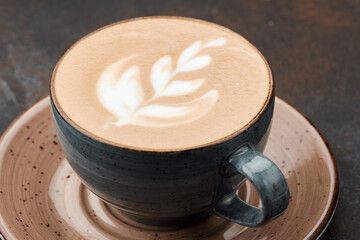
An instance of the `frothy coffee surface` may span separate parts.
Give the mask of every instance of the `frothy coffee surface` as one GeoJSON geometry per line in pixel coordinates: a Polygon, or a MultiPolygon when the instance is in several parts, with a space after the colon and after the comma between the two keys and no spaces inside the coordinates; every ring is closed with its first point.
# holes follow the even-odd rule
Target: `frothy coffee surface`
{"type": "Polygon", "coordinates": [[[210,23],[189,19],[165,18],[145,18],[122,22],[101,29],[87,36],[78,42],[66,53],[58,64],[52,79],[53,93],[58,105],[71,120],[81,128],[100,138],[117,144],[144,149],[169,150],[189,148],[206,144],[228,136],[244,127],[260,112],[269,95],[271,80],[271,73],[260,53],[242,37],[229,30],[210,23]]]}

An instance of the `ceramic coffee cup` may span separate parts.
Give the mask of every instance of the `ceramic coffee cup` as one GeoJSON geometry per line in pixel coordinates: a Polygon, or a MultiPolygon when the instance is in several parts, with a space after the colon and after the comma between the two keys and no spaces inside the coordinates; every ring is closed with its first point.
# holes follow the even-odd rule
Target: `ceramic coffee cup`
{"type": "Polygon", "coordinates": [[[259,226],[276,217],[285,211],[289,202],[289,190],[285,179],[279,168],[270,160],[260,153],[264,148],[270,128],[274,105],[274,92],[273,87],[262,110],[245,129],[241,129],[230,136],[200,147],[179,151],[146,151],[113,145],[93,136],[68,121],[66,115],[57,106],[56,99],[51,97],[52,108],[56,131],[62,148],[69,163],[85,185],[94,193],[102,199],[120,209],[125,215],[134,220],[145,224],[166,226],[181,224],[210,214],[214,214],[240,224],[253,227],[259,226]],[[251,206],[239,199],[235,193],[236,187],[246,178],[250,180],[256,189],[261,199],[262,208],[251,206]]]}
{"type": "MultiPolygon", "coordinates": [[[[234,33],[216,25],[193,19],[161,17],[153,18],[136,19],[113,25],[93,34],[96,38],[85,38],[86,44],[71,48],[68,52],[76,52],[71,61],[59,60],[68,63],[65,68],[58,64],[54,71],[50,87],[51,102],[57,135],[63,151],[69,163],[85,185],[95,194],[105,201],[121,210],[123,215],[142,224],[161,226],[173,226],[196,221],[212,214],[246,226],[259,226],[276,217],[285,211],[289,203],[289,191],[285,178],[277,166],[262,154],[270,128],[275,101],[273,79],[270,68],[261,54],[251,45],[234,33]],[[127,145],[128,138],[116,133],[116,129],[112,128],[112,135],[123,137],[123,144],[100,137],[86,127],[78,125],[61,106],[58,93],[61,89],[63,102],[69,103],[67,109],[75,109],[74,115],[79,116],[86,123],[92,120],[92,126],[97,126],[98,122],[94,120],[102,114],[106,115],[98,101],[85,103],[73,100],[85,93],[83,100],[100,98],[110,112],[118,113],[117,106],[126,98],[128,106],[135,106],[134,110],[141,101],[136,98],[140,95],[140,68],[151,62],[146,58],[136,58],[140,54],[136,44],[143,45],[143,51],[149,48],[148,38],[164,37],[157,42],[152,42],[152,54],[158,59],[152,68],[150,79],[153,86],[147,89],[149,93],[160,88],[158,84],[165,79],[169,80],[183,69],[183,77],[187,74],[198,80],[177,81],[178,86],[170,92],[178,94],[179,86],[200,85],[205,81],[214,81],[206,87],[230,86],[227,94],[213,89],[197,99],[205,99],[206,105],[225,103],[217,99],[218,95],[222,98],[245,96],[239,113],[233,108],[240,103],[236,100],[225,102],[233,104],[229,109],[226,104],[219,108],[226,110],[212,115],[215,120],[213,125],[207,129],[208,120],[205,116],[201,125],[182,128],[176,124],[177,135],[173,134],[171,139],[191,142],[181,128],[195,136],[200,129],[205,136],[210,130],[219,134],[219,126],[226,126],[226,121],[219,123],[219,115],[233,113],[235,118],[245,109],[244,104],[255,105],[254,100],[261,103],[254,114],[252,113],[246,125],[231,124],[236,129],[220,135],[225,137],[211,138],[203,144],[191,144],[181,148],[160,148],[142,147],[142,133],[145,139],[145,128],[137,128],[128,132],[135,133],[135,139],[140,140],[138,145],[127,145]],[[262,204],[261,208],[249,205],[237,197],[236,188],[246,179],[250,180],[258,192],[262,204]],[[101,75],[100,93],[97,97],[93,88],[89,88],[97,80],[98,74],[93,75],[85,74],[87,68],[90,73],[101,68],[101,55],[107,62],[112,50],[122,47],[122,52],[116,58],[123,57],[101,75]],[[242,72],[218,78],[213,70],[212,74],[194,70],[208,71],[211,60],[215,62],[219,52],[223,55],[220,68],[217,64],[210,65],[220,73],[235,71],[234,66],[241,65],[242,72]],[[130,60],[135,64],[121,75],[120,80],[121,91],[113,93],[112,86],[104,76],[120,77],[119,72],[125,62],[130,60]],[[256,80],[266,82],[261,95],[257,84],[249,93],[244,90],[256,80]],[[231,87],[238,86],[241,74],[244,78],[251,76],[238,92],[231,87]],[[178,36],[186,36],[193,39],[189,42],[190,46],[182,46],[178,36]],[[133,40],[117,45],[109,44],[125,38],[123,32],[130,31],[126,37],[133,40]],[[99,105],[101,110],[95,112],[83,111],[82,103],[85,108],[99,105]],[[170,74],[171,59],[178,58],[176,70],[170,74]],[[59,74],[64,81],[59,90],[54,83],[59,74]],[[86,76],[75,92],[74,81],[86,76]],[[257,64],[261,66],[262,75],[249,75],[250,72],[258,72],[257,64]],[[89,59],[85,54],[92,55],[95,65],[90,66],[89,59]],[[163,41],[170,36],[170,45],[164,48],[163,41]],[[175,54],[163,56],[165,50],[175,54]],[[231,58],[236,50],[238,58],[231,58]],[[100,39],[98,43],[87,39],[100,39]],[[182,52],[179,57],[179,53],[173,53],[177,49],[182,52]],[[154,28],[152,32],[145,33],[150,28],[154,28]],[[254,61],[247,65],[252,56],[254,61]],[[138,92],[131,91],[137,86],[138,92]],[[78,49],[86,49],[79,54],[78,49]],[[108,48],[101,49],[104,43],[108,48]],[[262,96],[260,100],[253,95],[262,96]],[[134,32],[134,28],[139,28],[138,32],[134,32]],[[141,33],[145,36],[141,42],[141,33]],[[179,28],[173,32],[174,26],[179,28]],[[101,37],[107,31],[111,32],[101,37]],[[95,48],[100,49],[95,53],[95,48]]],[[[120,114],[120,121],[112,122],[113,127],[139,123],[130,121],[131,117],[120,114]]],[[[149,142],[153,141],[153,135],[147,134],[149,142]]],[[[148,77],[143,77],[142,81],[148,84],[148,77]]],[[[160,109],[169,109],[168,105],[162,105],[160,109]]],[[[155,142],[163,142],[161,137],[157,137],[155,142]]],[[[162,128],[156,132],[166,131],[170,128],[162,128]]],[[[199,106],[194,113],[204,110],[199,106]]],[[[102,128],[101,132],[110,131],[102,128]]]]}

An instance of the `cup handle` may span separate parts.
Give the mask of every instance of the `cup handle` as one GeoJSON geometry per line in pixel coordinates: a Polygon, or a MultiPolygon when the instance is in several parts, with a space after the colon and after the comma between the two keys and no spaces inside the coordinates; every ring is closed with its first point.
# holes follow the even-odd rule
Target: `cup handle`
{"type": "Polygon", "coordinates": [[[256,227],[264,224],[268,221],[275,218],[281,214],[288,208],[290,196],[288,186],[285,178],[280,169],[269,159],[256,150],[249,146],[244,146],[230,156],[226,163],[225,170],[218,183],[218,188],[215,195],[215,204],[213,208],[214,213],[218,216],[239,224],[251,227],[256,227]],[[237,174],[241,174],[251,181],[258,193],[262,204],[262,208],[252,206],[240,199],[235,192],[231,181],[231,177],[237,174]]]}

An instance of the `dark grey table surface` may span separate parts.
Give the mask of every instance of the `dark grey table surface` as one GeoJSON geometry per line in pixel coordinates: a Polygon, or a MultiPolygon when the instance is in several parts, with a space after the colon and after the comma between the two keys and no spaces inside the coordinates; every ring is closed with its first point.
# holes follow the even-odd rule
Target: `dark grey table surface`
{"type": "Polygon", "coordinates": [[[360,0],[338,1],[334,0],[308,1],[218,1],[214,0],[182,1],[171,0],[163,1],[148,0],[118,1],[113,0],[99,1],[46,1],[0,0],[0,134],[4,131],[14,118],[38,100],[47,95],[50,76],[57,61],[68,47],[82,36],[104,25],[120,20],[135,17],[153,15],[178,15],[208,20],[225,26],[239,33],[252,42],[267,58],[273,70],[276,83],[276,94],[304,113],[322,132],[334,154],[339,169],[340,191],[338,206],[333,219],[321,239],[360,239],[360,113],[359,109],[360,93],[360,0]]]}

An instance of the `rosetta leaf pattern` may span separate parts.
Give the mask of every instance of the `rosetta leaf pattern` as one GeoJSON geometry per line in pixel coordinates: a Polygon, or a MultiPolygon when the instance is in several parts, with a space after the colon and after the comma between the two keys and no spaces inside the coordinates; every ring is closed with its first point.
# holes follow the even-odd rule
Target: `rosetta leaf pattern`
{"type": "Polygon", "coordinates": [[[199,40],[195,42],[186,49],[184,51],[180,56],[178,60],[178,66],[180,66],[182,65],[190,59],[194,57],[201,49],[201,47],[202,41],[199,40]]]}
{"type": "Polygon", "coordinates": [[[160,92],[164,90],[165,87],[168,83],[171,77],[171,57],[169,56],[165,56],[161,58],[154,64],[154,65],[152,69],[150,78],[151,80],[152,86],[153,86],[155,90],[155,94],[159,94],[160,92]]]}
{"type": "MultiPolygon", "coordinates": [[[[154,95],[149,99],[144,99],[144,90],[140,83],[140,66],[134,65],[124,69],[124,64],[136,55],[125,58],[109,66],[101,75],[98,82],[98,96],[100,103],[113,115],[109,121],[111,125],[120,127],[129,124],[150,127],[158,127],[175,126],[196,120],[206,114],[216,104],[218,97],[218,90],[211,90],[198,98],[175,104],[160,104],[155,102],[163,97],[175,97],[190,94],[200,89],[207,79],[201,78],[190,80],[180,80],[176,79],[177,75],[181,73],[196,71],[206,67],[211,63],[212,57],[208,55],[201,55],[201,51],[207,48],[224,46],[226,43],[226,38],[219,38],[212,41],[205,43],[199,40],[193,43],[182,52],[176,62],[176,66],[173,68],[172,58],[167,55],[162,57],[153,64],[150,74],[150,81],[154,91],[154,95]]],[[[107,128],[109,124],[105,124],[107,128]]]]}
{"type": "Polygon", "coordinates": [[[119,97],[123,100],[122,101],[125,105],[130,111],[134,111],[141,103],[143,99],[143,95],[141,86],[138,80],[139,78],[139,67],[137,66],[133,66],[129,68],[128,68],[115,86],[115,91],[119,93],[119,97]]]}
{"type": "Polygon", "coordinates": [[[202,56],[197,57],[190,60],[181,65],[178,69],[178,72],[184,72],[198,70],[203,68],[210,64],[211,60],[211,57],[206,55],[202,55],[202,56]]]}
{"type": "Polygon", "coordinates": [[[162,94],[162,96],[178,96],[182,95],[189,94],[196,91],[196,90],[200,88],[205,81],[204,77],[200,79],[196,79],[191,81],[184,81],[176,80],[172,81],[162,94]]]}

